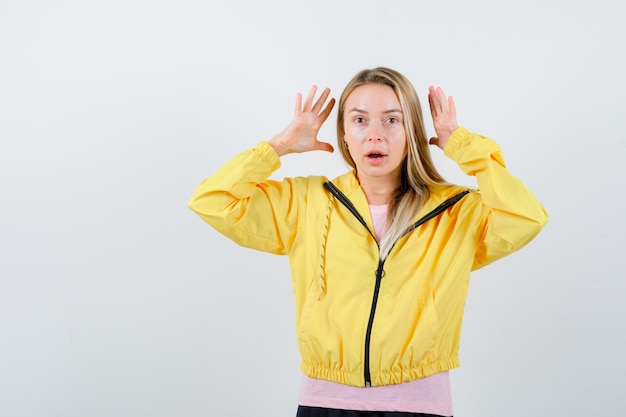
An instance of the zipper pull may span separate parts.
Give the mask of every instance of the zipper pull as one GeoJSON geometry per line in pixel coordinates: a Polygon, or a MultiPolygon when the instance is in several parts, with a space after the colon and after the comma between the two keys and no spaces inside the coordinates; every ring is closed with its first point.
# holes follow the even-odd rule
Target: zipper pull
{"type": "Polygon", "coordinates": [[[379,260],[378,269],[377,267],[376,274],[376,278],[378,279],[382,279],[384,275],[384,260],[379,260]]]}

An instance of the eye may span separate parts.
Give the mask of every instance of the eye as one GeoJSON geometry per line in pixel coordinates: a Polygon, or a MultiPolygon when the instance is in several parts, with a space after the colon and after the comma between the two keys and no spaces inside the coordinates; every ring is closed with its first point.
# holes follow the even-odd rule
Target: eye
{"type": "Polygon", "coordinates": [[[387,119],[388,123],[393,124],[395,124],[399,122],[399,120],[398,119],[394,117],[391,117],[387,119]]]}
{"type": "Polygon", "coordinates": [[[354,122],[358,124],[364,123],[365,121],[364,117],[359,117],[361,116],[354,118],[354,122]]]}

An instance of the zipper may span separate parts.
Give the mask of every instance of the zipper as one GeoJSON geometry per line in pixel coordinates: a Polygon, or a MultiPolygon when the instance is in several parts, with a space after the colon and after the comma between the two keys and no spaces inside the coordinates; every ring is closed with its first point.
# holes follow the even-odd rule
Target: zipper
{"type": "MultiPolygon", "coordinates": [[[[371,337],[375,315],[378,300],[383,276],[384,278],[384,266],[385,260],[379,257],[378,266],[375,275],[376,278],[375,285],[365,338],[364,355],[364,380],[366,388],[371,386],[370,355],[370,351],[371,337]]],[[[446,200],[434,209],[411,225],[405,232],[402,237],[433,218],[437,216],[447,209],[455,204],[470,192],[465,190],[446,200]]],[[[323,185],[330,192],[346,207],[374,238],[378,247],[378,242],[374,235],[361,215],[349,199],[331,182],[327,181],[323,185]]]]}
{"type": "Polygon", "coordinates": [[[369,228],[366,222],[351,201],[332,183],[332,182],[328,181],[324,183],[324,187],[332,193],[356,218],[367,230],[377,243],[378,243],[373,232],[369,228]]]}
{"type": "Polygon", "coordinates": [[[434,209],[422,217],[409,227],[401,237],[403,237],[410,232],[414,230],[421,225],[426,222],[437,216],[447,209],[455,204],[471,191],[465,190],[461,192],[446,200],[434,209]]]}
{"type": "MultiPolygon", "coordinates": [[[[365,338],[364,359],[364,376],[365,386],[371,386],[370,363],[369,359],[370,353],[370,344],[373,325],[382,279],[384,275],[384,261],[379,256],[378,266],[375,274],[376,278],[375,285],[365,338]]],[[[374,234],[370,229],[364,219],[353,204],[332,182],[329,181],[324,183],[325,188],[329,190],[337,200],[341,202],[355,217],[366,229],[374,239],[378,247],[378,242],[374,234]]]]}
{"type": "Polygon", "coordinates": [[[374,293],[367,328],[365,340],[364,372],[364,376],[365,386],[367,387],[371,386],[370,361],[370,348],[371,336],[377,303],[381,285],[382,279],[384,275],[384,260],[379,259],[379,263],[376,272],[376,279],[374,293]]]}

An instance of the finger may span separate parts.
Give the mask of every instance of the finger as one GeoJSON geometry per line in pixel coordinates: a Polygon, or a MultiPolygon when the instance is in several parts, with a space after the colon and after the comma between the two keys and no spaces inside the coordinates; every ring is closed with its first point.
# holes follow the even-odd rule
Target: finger
{"type": "Polygon", "coordinates": [[[452,96],[449,96],[448,99],[448,105],[450,114],[453,119],[456,120],[456,108],[454,100],[452,96]]]}
{"type": "Polygon", "coordinates": [[[446,96],[441,87],[437,87],[436,91],[439,105],[442,112],[447,112],[448,108],[447,104],[448,102],[446,96]]]}
{"type": "Polygon", "coordinates": [[[429,103],[431,112],[431,116],[436,127],[440,120],[444,116],[444,112],[441,105],[440,106],[440,101],[438,96],[435,91],[435,93],[429,96],[429,103]]]}
{"type": "Polygon", "coordinates": [[[438,138],[436,137],[431,137],[429,141],[429,144],[432,145],[437,145],[438,141],[438,138]]]}
{"type": "Polygon", "coordinates": [[[311,109],[313,113],[319,113],[320,110],[326,101],[330,93],[330,89],[329,88],[325,88],[320,96],[311,109]]]}
{"type": "Polygon", "coordinates": [[[317,89],[317,85],[313,85],[310,89],[306,99],[303,108],[302,106],[303,111],[309,111],[311,108],[317,89]]]}
{"type": "Polygon", "coordinates": [[[429,91],[429,99],[431,102],[431,112],[434,116],[438,116],[446,110],[442,102],[442,96],[445,102],[445,95],[440,87],[430,86],[429,91]]]}
{"type": "Polygon", "coordinates": [[[294,110],[294,117],[299,115],[301,113],[302,109],[302,94],[297,92],[296,99],[294,110]]]}
{"type": "Polygon", "coordinates": [[[322,111],[319,116],[322,122],[324,122],[328,117],[333,108],[335,103],[335,99],[331,97],[331,99],[324,109],[322,111]]]}
{"type": "Polygon", "coordinates": [[[436,106],[434,102],[435,98],[434,97],[434,92],[429,92],[428,97],[429,104],[431,113],[431,116],[434,117],[437,115],[437,110],[436,106]]]}

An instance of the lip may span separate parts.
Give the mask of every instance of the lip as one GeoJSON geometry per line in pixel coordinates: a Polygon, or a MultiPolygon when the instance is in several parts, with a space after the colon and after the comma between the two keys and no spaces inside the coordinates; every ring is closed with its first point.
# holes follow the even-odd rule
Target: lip
{"type": "Polygon", "coordinates": [[[386,159],[387,158],[387,154],[382,151],[374,149],[374,150],[369,151],[364,157],[365,161],[369,164],[374,166],[381,165],[386,159]],[[375,154],[380,156],[374,157],[370,155],[375,155],[375,154]]]}

